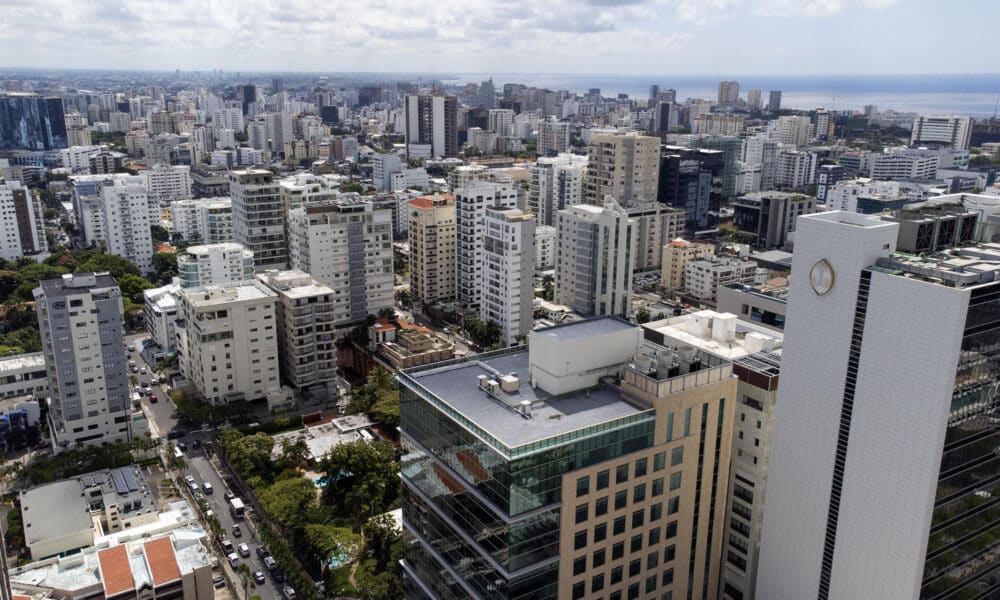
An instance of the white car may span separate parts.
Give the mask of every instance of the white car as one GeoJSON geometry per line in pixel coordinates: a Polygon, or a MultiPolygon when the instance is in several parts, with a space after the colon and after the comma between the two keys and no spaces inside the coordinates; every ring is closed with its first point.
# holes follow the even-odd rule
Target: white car
{"type": "Polygon", "coordinates": [[[241,543],[238,547],[238,551],[240,556],[245,558],[250,556],[251,552],[249,546],[245,543],[241,543]]]}
{"type": "Polygon", "coordinates": [[[236,553],[228,554],[228,558],[230,565],[234,570],[238,568],[240,564],[240,557],[236,553]]]}
{"type": "Polygon", "coordinates": [[[189,475],[186,475],[184,479],[188,484],[195,483],[195,479],[193,476],[189,475]]]}

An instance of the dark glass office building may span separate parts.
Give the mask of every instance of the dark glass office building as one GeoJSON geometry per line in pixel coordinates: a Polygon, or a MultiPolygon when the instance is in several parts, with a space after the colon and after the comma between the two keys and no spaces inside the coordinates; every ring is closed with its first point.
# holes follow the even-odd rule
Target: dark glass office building
{"type": "Polygon", "coordinates": [[[20,93],[0,94],[0,149],[52,150],[67,147],[67,139],[62,99],[53,97],[42,97],[34,94],[20,93]]]}

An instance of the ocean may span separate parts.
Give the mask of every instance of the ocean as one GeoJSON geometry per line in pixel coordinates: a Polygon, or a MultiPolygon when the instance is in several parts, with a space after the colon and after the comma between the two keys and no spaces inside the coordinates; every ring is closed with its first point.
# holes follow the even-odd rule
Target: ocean
{"type": "Polygon", "coordinates": [[[439,80],[448,85],[460,85],[470,82],[480,82],[492,77],[499,93],[505,82],[585,94],[591,88],[599,88],[604,97],[625,93],[633,98],[648,99],[650,85],[657,84],[663,89],[676,88],[679,102],[689,98],[717,99],[718,81],[734,80],[740,83],[740,96],[745,99],[747,90],[753,88],[762,89],[762,101],[766,106],[769,90],[782,90],[782,108],[811,109],[821,107],[833,110],[861,110],[865,105],[874,104],[881,110],[889,109],[924,114],[952,114],[980,117],[994,116],[1000,94],[1000,74],[930,75],[829,75],[775,76],[771,75],[713,76],[645,76],[602,74],[517,74],[513,73],[438,75],[439,80]]]}

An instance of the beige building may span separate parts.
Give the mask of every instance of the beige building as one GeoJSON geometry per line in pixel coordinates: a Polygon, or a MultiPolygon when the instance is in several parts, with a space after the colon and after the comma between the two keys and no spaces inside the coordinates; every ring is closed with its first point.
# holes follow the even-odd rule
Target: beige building
{"type": "Polygon", "coordinates": [[[602,205],[605,195],[610,195],[623,207],[628,208],[656,202],[658,193],[660,154],[660,138],[632,133],[596,133],[590,136],[589,160],[585,182],[584,197],[589,204],[602,205]]]}
{"type": "Polygon", "coordinates": [[[276,310],[277,294],[256,280],[214,287],[183,288],[180,295],[181,319],[177,325],[179,359],[182,375],[210,404],[217,405],[243,400],[271,399],[280,391],[276,310]]]}
{"type": "Polygon", "coordinates": [[[256,276],[258,280],[277,294],[278,300],[277,314],[278,338],[280,347],[279,362],[284,379],[298,390],[333,380],[336,368],[336,354],[333,318],[333,290],[315,280],[308,274],[298,270],[280,271],[271,270],[256,276]]]}
{"type": "Polygon", "coordinates": [[[683,233],[685,220],[685,212],[660,203],[654,203],[641,207],[633,208],[628,210],[629,218],[637,223],[634,271],[644,271],[655,270],[661,267],[663,246],[683,233]]]}
{"type": "Polygon", "coordinates": [[[408,232],[410,249],[411,293],[415,304],[454,299],[456,291],[455,282],[456,266],[456,210],[453,196],[448,193],[415,198],[409,202],[409,219],[408,232]]]}
{"type": "Polygon", "coordinates": [[[689,260],[694,260],[714,253],[714,245],[695,242],[690,242],[678,237],[662,247],[661,282],[661,286],[669,291],[681,290],[685,289],[685,275],[686,265],[689,260]]]}

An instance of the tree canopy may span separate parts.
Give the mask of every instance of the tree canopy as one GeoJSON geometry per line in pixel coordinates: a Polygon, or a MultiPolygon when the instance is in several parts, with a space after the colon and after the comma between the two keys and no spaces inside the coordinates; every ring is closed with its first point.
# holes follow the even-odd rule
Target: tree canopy
{"type": "Polygon", "coordinates": [[[356,523],[363,523],[372,516],[385,512],[400,496],[399,467],[395,449],[390,442],[378,441],[370,443],[360,440],[336,446],[321,462],[321,467],[329,482],[323,489],[323,502],[332,507],[339,513],[351,516],[356,523]]]}

